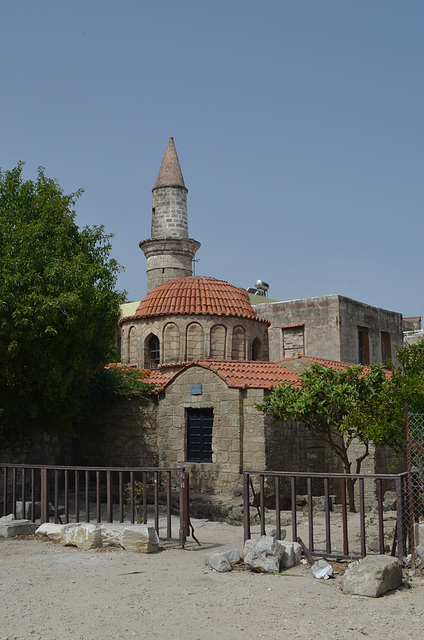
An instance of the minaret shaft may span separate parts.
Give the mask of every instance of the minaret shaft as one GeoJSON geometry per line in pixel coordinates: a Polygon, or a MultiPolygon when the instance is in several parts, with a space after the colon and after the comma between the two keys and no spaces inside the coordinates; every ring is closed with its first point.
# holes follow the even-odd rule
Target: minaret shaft
{"type": "Polygon", "coordinates": [[[187,200],[187,190],[185,186],[173,138],[169,138],[168,144],[152,194],[152,215],[151,238],[140,242],[139,246],[143,251],[147,260],[147,293],[158,285],[171,279],[192,276],[192,263],[194,256],[201,243],[189,238],[188,233],[187,200]]]}

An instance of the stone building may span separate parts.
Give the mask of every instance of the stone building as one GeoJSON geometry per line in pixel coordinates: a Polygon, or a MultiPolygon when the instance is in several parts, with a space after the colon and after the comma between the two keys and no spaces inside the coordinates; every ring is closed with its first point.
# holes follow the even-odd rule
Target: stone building
{"type": "Polygon", "coordinates": [[[192,276],[192,260],[201,243],[188,238],[187,193],[173,139],[170,137],[153,192],[151,238],[139,243],[147,259],[147,295],[139,304],[134,314],[120,319],[122,363],[135,364],[142,368],[151,369],[165,363],[189,362],[201,358],[209,358],[235,360],[268,360],[268,321],[257,316],[251,306],[247,292],[226,282],[207,277],[192,276]]]}
{"type": "Polygon", "coordinates": [[[257,315],[269,320],[271,324],[268,331],[270,360],[275,361],[295,355],[302,355],[355,364],[385,364],[389,359],[396,363],[396,349],[403,345],[403,330],[401,314],[365,304],[340,295],[325,296],[298,300],[257,304],[254,308],[257,315]]]}
{"type": "MultiPolygon", "coordinates": [[[[402,345],[402,318],[399,314],[369,306],[338,295],[285,302],[273,302],[256,296],[253,308],[246,291],[221,280],[192,274],[192,261],[200,243],[188,237],[187,194],[173,139],[170,137],[153,192],[151,238],[139,243],[147,259],[147,296],[139,302],[126,305],[120,325],[122,363],[149,371],[160,383],[149,409],[125,411],[133,427],[122,425],[114,412],[110,429],[105,432],[102,444],[116,464],[137,464],[133,456],[161,466],[183,466],[189,470],[192,490],[212,492],[233,491],[239,488],[243,469],[341,472],[340,464],[326,444],[297,423],[282,423],[260,413],[255,407],[271,389],[284,381],[296,384],[302,366],[318,358],[327,366],[347,366],[341,363],[381,363],[394,356],[396,347],[402,345]],[[138,433],[146,450],[141,451],[134,441],[133,433],[138,433]],[[125,455],[115,434],[121,432],[125,455]]],[[[384,457],[374,456],[368,460],[368,471],[383,471],[384,457]]]]}

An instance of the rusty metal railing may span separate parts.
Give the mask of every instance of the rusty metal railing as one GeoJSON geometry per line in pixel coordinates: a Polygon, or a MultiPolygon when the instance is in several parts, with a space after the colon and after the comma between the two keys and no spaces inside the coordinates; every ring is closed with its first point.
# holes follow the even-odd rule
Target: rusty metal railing
{"type": "Polygon", "coordinates": [[[276,539],[281,539],[281,516],[283,511],[291,523],[291,541],[298,541],[299,518],[301,514],[307,530],[307,541],[303,540],[312,555],[330,557],[345,558],[364,557],[367,553],[367,533],[371,520],[371,512],[378,543],[377,552],[382,554],[386,552],[385,526],[383,504],[383,487],[394,488],[396,514],[391,539],[391,553],[403,560],[407,554],[407,538],[410,534],[408,523],[405,517],[405,506],[407,498],[408,474],[333,474],[272,471],[243,471],[244,523],[244,540],[251,538],[251,509],[256,510],[259,521],[260,535],[266,535],[266,531],[274,527],[276,539]],[[355,503],[360,509],[355,511],[355,526],[360,530],[352,531],[353,514],[349,510],[348,492],[347,487],[349,482],[354,483],[355,503]],[[342,548],[335,549],[332,542],[335,526],[342,531],[342,548]],[[318,548],[315,534],[316,522],[320,518],[320,539],[324,534],[324,548],[318,548]],[[304,509],[299,508],[299,487],[301,483],[306,490],[304,509]],[[337,516],[333,511],[331,492],[336,493],[339,503],[337,516]],[[313,506],[317,496],[320,496],[322,511],[318,512],[313,506]],[[271,524],[266,525],[266,514],[276,511],[271,524]],[[365,483],[373,483],[373,490],[368,492],[366,505],[365,483]],[[370,493],[374,496],[372,505],[370,505],[370,493]],[[352,538],[356,542],[352,546],[352,538]]]}
{"type": "Polygon", "coordinates": [[[189,504],[188,497],[189,477],[184,468],[51,466],[10,464],[0,463],[0,515],[14,515],[43,523],[52,520],[56,523],[83,522],[124,522],[125,519],[133,524],[137,521],[147,524],[149,519],[153,519],[155,530],[165,539],[172,539],[172,512],[179,514],[178,537],[180,545],[184,546],[189,530],[189,504]],[[165,531],[160,531],[160,511],[165,512],[166,522],[165,531]]]}

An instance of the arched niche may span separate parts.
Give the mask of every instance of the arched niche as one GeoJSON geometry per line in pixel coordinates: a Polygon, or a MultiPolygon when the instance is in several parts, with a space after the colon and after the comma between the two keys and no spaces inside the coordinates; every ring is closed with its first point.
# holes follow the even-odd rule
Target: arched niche
{"type": "Polygon", "coordinates": [[[233,330],[232,349],[232,360],[245,360],[245,345],[246,341],[245,330],[241,325],[236,325],[233,330]]]}
{"type": "Polygon", "coordinates": [[[186,332],[186,357],[187,361],[190,361],[203,358],[204,356],[204,332],[202,327],[198,322],[193,322],[188,325],[186,332]]]}
{"type": "Polygon", "coordinates": [[[226,337],[226,328],[222,325],[214,325],[210,332],[210,357],[217,359],[225,359],[226,337]]]}
{"type": "Polygon", "coordinates": [[[170,322],[165,325],[163,332],[163,362],[167,363],[174,362],[178,362],[180,359],[180,338],[178,326],[174,322],[170,322]]]}
{"type": "Polygon", "coordinates": [[[127,344],[128,364],[136,364],[138,359],[137,356],[137,331],[135,326],[131,326],[129,329],[127,339],[127,344]]]}

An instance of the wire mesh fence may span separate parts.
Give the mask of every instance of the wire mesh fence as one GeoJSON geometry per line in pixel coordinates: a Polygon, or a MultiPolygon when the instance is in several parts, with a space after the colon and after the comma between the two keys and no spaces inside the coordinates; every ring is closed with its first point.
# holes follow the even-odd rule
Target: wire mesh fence
{"type": "Polygon", "coordinates": [[[413,570],[417,564],[424,562],[424,414],[413,413],[409,413],[406,406],[405,411],[407,467],[408,475],[407,494],[405,502],[405,508],[407,511],[407,520],[409,524],[409,536],[411,563],[413,570]]]}

